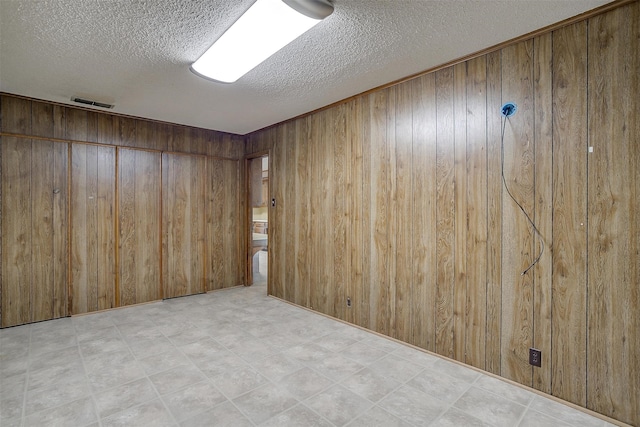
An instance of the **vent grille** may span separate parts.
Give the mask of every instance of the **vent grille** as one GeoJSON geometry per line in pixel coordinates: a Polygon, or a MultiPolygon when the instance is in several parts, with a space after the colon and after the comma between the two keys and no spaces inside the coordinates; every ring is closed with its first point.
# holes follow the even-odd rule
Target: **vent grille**
{"type": "Polygon", "coordinates": [[[94,106],[109,109],[113,109],[115,105],[85,99],[76,97],[70,99],[72,100],[72,101],[77,103],[94,106]]]}

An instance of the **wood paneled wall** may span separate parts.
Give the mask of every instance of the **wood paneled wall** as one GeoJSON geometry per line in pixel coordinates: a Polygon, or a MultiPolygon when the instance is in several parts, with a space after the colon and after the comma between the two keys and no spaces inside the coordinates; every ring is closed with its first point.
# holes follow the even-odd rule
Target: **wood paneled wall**
{"type": "Polygon", "coordinates": [[[2,240],[13,243],[2,247],[2,325],[13,325],[62,317],[67,315],[67,273],[68,230],[67,211],[68,194],[67,187],[68,156],[66,144],[26,140],[15,138],[3,138],[1,149],[2,161],[2,240]]]}
{"type": "Polygon", "coordinates": [[[2,94],[0,98],[2,202],[1,220],[2,226],[0,285],[2,327],[185,295],[245,284],[245,244],[241,171],[245,143],[242,137],[71,108],[2,94]]]}
{"type": "Polygon", "coordinates": [[[246,208],[246,200],[244,191],[245,183],[241,178],[242,171],[238,162],[231,162],[219,159],[209,158],[207,164],[208,178],[208,199],[206,207],[206,265],[205,291],[211,291],[236,286],[241,283],[246,283],[247,253],[246,239],[248,230],[242,214],[246,208]]]}
{"type": "Polygon", "coordinates": [[[278,205],[270,210],[270,292],[276,296],[405,341],[540,390],[630,424],[640,425],[640,178],[638,168],[640,161],[640,1],[414,79],[352,99],[339,105],[248,135],[247,154],[271,149],[271,191],[278,205]],[[543,244],[502,183],[503,156],[505,185],[541,231],[543,244]],[[508,100],[517,103],[517,113],[504,122],[504,145],[501,105],[508,100]],[[542,349],[542,368],[528,365],[528,348],[542,349]],[[525,275],[521,274],[545,247],[540,262],[525,275]],[[347,308],[347,296],[354,302],[347,308]]]}
{"type": "Polygon", "coordinates": [[[72,313],[84,313],[117,307],[115,290],[116,270],[115,258],[116,250],[115,222],[116,214],[116,148],[74,143],[71,146],[72,165],[71,170],[71,207],[73,228],[71,228],[72,266],[72,313]]]}
{"type": "MultiPolygon", "coordinates": [[[[162,255],[161,248],[161,224],[162,218],[161,203],[163,178],[162,173],[162,153],[128,149],[120,149],[118,153],[118,202],[119,266],[118,270],[119,282],[119,305],[129,305],[162,299],[161,286],[162,255]]],[[[167,256],[175,251],[174,247],[168,246],[167,256]]],[[[169,187],[167,193],[172,192],[169,187]]]]}

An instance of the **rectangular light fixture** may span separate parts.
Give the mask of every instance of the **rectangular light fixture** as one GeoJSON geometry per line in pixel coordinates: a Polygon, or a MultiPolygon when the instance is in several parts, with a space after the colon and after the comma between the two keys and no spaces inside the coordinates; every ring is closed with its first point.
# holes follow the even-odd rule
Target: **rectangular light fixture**
{"type": "Polygon", "coordinates": [[[258,0],[190,67],[193,72],[205,78],[221,82],[230,83],[234,82],[279,50],[314,26],[333,12],[333,6],[326,0],[258,0]]]}

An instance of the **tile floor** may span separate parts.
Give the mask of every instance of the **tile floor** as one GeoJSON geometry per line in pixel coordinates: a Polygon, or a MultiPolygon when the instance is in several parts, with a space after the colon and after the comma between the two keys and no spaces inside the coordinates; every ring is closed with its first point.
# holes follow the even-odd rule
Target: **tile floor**
{"type": "Polygon", "coordinates": [[[242,287],[106,312],[0,330],[0,426],[33,426],[316,426],[606,426],[605,422],[489,376],[266,296],[265,284],[242,287]]]}

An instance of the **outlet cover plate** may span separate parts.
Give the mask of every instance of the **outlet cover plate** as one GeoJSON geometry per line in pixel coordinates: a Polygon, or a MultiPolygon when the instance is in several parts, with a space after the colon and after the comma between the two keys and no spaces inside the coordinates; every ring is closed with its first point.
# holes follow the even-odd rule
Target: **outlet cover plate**
{"type": "Polygon", "coordinates": [[[531,348],[529,350],[529,364],[533,366],[541,367],[541,351],[537,349],[531,348]]]}

